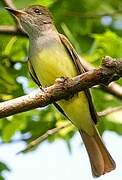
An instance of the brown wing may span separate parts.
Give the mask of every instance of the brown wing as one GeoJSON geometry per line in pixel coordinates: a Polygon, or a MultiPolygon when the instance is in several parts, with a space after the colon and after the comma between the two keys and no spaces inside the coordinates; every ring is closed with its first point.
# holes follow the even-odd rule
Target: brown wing
{"type": "MultiPolygon", "coordinates": [[[[86,72],[85,68],[84,68],[80,59],[80,57],[75,50],[71,44],[65,36],[61,34],[59,34],[59,36],[62,42],[67,50],[73,61],[77,69],[78,73],[79,74],[83,74],[81,73],[86,72]]],[[[91,116],[95,124],[97,123],[97,114],[96,112],[93,104],[91,95],[89,89],[87,89],[84,91],[87,97],[89,105],[89,109],[90,109],[91,116]]]]}

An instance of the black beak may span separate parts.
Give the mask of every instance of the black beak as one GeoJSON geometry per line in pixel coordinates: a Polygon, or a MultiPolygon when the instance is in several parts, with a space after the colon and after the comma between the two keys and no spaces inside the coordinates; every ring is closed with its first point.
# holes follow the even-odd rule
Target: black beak
{"type": "Polygon", "coordinates": [[[21,10],[17,10],[7,7],[4,8],[6,9],[13,15],[19,18],[21,15],[25,15],[27,13],[21,10]]]}

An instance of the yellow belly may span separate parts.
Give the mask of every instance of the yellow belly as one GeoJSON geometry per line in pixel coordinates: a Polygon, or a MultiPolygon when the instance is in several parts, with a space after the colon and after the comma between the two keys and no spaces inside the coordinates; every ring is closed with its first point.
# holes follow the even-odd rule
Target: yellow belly
{"type": "MultiPolygon", "coordinates": [[[[46,86],[52,85],[55,81],[56,78],[63,77],[73,77],[77,75],[77,71],[75,66],[73,62],[70,58],[70,57],[65,50],[66,49],[60,49],[60,52],[57,47],[52,47],[54,48],[46,49],[42,50],[40,53],[36,54],[36,56],[31,57],[31,60],[32,64],[37,76],[41,83],[43,87],[46,86]]],[[[88,103],[87,98],[84,92],[81,92],[79,93],[69,100],[62,100],[58,102],[58,103],[64,111],[65,113],[71,120],[75,126],[86,131],[89,135],[93,134],[93,130],[91,120],[91,116],[89,111],[89,107],[88,103]]]]}
{"type": "Polygon", "coordinates": [[[63,76],[68,77],[72,77],[77,75],[76,69],[72,61],[70,60],[65,51],[61,53],[55,47],[52,51],[52,47],[51,49],[45,49],[41,51],[42,52],[36,55],[36,56],[32,58],[32,64],[40,81],[41,81],[42,86],[48,86],[53,84],[56,78],[63,77],[63,76]]]}

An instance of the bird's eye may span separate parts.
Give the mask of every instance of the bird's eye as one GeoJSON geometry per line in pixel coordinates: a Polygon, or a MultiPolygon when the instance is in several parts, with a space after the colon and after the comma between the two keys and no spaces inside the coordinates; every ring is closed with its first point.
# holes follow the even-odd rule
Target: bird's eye
{"type": "Polygon", "coordinates": [[[42,14],[40,10],[41,9],[36,9],[33,11],[37,14],[41,15],[42,14]]]}

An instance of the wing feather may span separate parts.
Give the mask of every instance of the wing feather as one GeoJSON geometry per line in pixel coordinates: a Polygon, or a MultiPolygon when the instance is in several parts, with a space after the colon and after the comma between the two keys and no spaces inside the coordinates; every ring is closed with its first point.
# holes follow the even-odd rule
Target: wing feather
{"type": "MultiPolygon", "coordinates": [[[[78,74],[82,74],[82,73],[86,72],[86,70],[82,63],[82,62],[79,55],[77,53],[70,42],[69,41],[63,34],[59,34],[59,36],[62,42],[70,56],[74,63],[77,69],[78,73],[78,74]]],[[[94,107],[91,94],[89,89],[87,89],[84,91],[87,97],[89,105],[90,112],[93,120],[96,125],[97,121],[97,114],[94,107]]]]}

